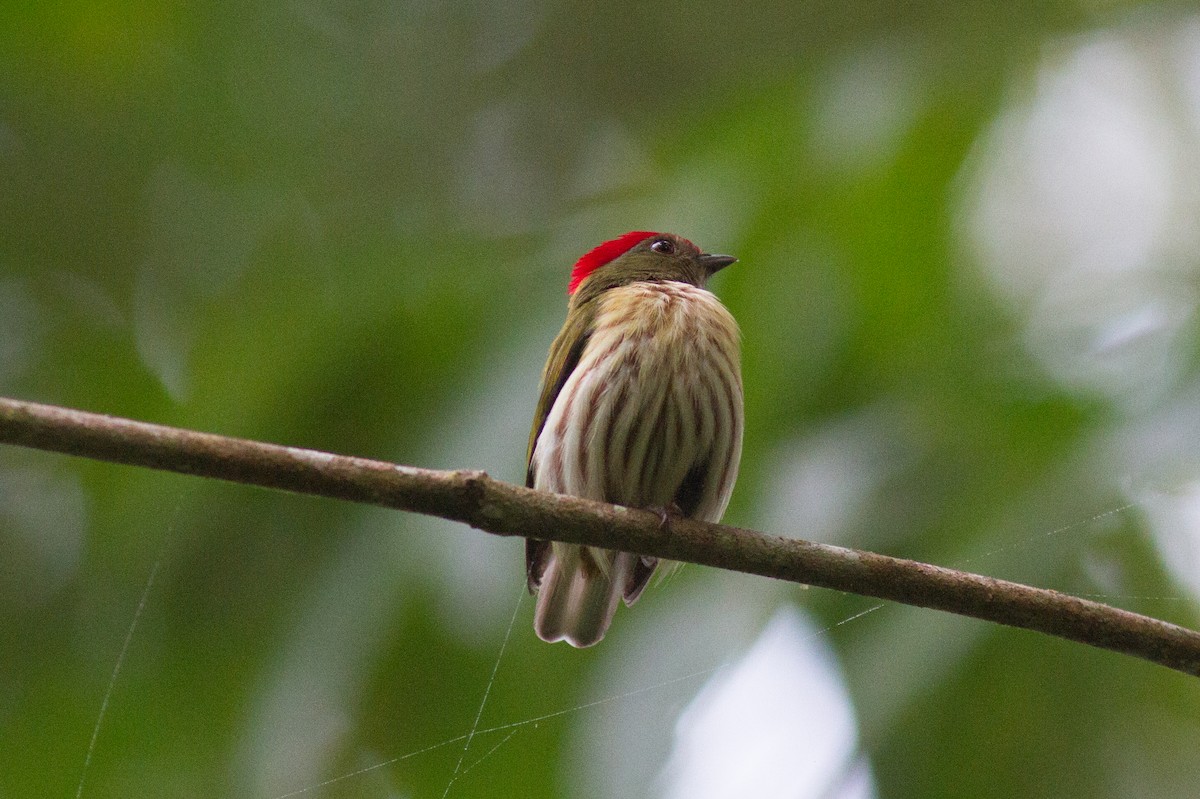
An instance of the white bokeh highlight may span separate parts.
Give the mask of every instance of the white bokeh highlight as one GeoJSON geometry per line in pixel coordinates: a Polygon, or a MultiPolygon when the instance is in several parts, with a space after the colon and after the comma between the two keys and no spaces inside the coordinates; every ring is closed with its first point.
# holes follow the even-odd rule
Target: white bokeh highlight
{"type": "Polygon", "coordinates": [[[661,774],[663,799],[732,799],[750,796],[760,799],[790,799],[874,796],[873,782],[858,749],[856,720],[837,665],[827,645],[827,639],[798,612],[786,606],[778,612],[747,652],[735,663],[718,671],[677,719],[673,750],[661,774]]]}
{"type": "Polygon", "coordinates": [[[1194,480],[1172,492],[1148,492],[1141,497],[1141,504],[1155,532],[1154,541],[1164,565],[1178,583],[1186,588],[1195,597],[1200,598],[1200,480],[1194,480]]]}
{"type": "Polygon", "coordinates": [[[1128,408],[1145,408],[1171,389],[1179,375],[1181,341],[1193,319],[1197,295],[1186,275],[1195,267],[1192,251],[1197,229],[1195,196],[1186,185],[1200,176],[1189,150],[1195,136],[1175,113],[1181,102],[1177,85],[1165,79],[1160,55],[1141,38],[1118,32],[1100,32],[1070,43],[1045,58],[1030,97],[1004,112],[975,155],[975,180],[967,212],[969,240],[997,291],[1026,316],[1026,346],[1049,373],[1071,388],[1097,393],[1128,408]]]}
{"type": "Polygon", "coordinates": [[[1200,385],[1191,373],[1200,282],[1200,16],[1162,15],[1128,19],[1124,24],[1066,39],[1046,50],[1029,92],[1018,91],[968,163],[963,219],[972,250],[997,293],[1017,314],[1025,347],[1048,376],[1069,391],[1101,400],[1114,412],[1114,424],[1100,435],[1101,462],[1085,466],[1094,480],[1114,480],[1110,490],[1124,494],[1143,511],[1164,567],[1200,598],[1200,466],[1192,454],[1200,410],[1200,385]]]}

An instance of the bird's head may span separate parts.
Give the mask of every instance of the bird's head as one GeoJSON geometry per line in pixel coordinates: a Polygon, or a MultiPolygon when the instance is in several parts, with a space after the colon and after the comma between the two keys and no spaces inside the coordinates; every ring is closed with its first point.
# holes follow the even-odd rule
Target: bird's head
{"type": "Polygon", "coordinates": [[[703,288],[710,276],[737,260],[734,256],[704,253],[690,241],[674,234],[645,231],[633,231],[595,247],[577,261],[572,272],[568,292],[577,303],[598,295],[607,289],[640,281],[658,282],[671,280],[689,283],[703,288]]]}

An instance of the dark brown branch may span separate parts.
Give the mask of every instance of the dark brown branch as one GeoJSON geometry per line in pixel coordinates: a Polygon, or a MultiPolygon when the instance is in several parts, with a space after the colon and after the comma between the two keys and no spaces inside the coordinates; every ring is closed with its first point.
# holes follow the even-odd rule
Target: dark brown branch
{"type": "Polygon", "coordinates": [[[491,479],[481,471],[438,471],[196,432],[50,406],[0,398],[0,442],[98,459],[376,505],[442,517],[500,535],[528,536],[628,551],[823,587],[954,613],[1041,632],[1148,660],[1200,677],[1200,633],[1145,616],[1056,592],[917,562],[692,520],[675,520],[663,531],[657,514],[536,491],[491,479]]]}

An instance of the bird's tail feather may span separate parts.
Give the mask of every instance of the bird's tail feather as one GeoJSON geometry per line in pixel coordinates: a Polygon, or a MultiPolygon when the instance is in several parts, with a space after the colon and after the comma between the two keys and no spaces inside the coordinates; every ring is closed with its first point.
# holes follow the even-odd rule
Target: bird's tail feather
{"type": "Polygon", "coordinates": [[[640,557],[631,554],[555,543],[549,555],[538,593],[534,626],[539,638],[548,642],[564,640],[576,647],[587,647],[600,642],[609,627],[618,604],[627,590],[640,557]]]}

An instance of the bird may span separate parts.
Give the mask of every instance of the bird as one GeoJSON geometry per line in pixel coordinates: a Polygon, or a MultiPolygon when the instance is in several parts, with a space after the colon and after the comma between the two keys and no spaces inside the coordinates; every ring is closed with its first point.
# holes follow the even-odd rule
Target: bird
{"type": "MultiPolygon", "coordinates": [[[[658,512],[667,526],[672,515],[718,523],[729,503],[738,472],[743,440],[743,394],[740,363],[741,334],[734,317],[706,286],[709,277],[737,260],[734,256],[705,253],[680,235],[633,230],[591,249],[574,263],[568,286],[568,308],[564,325],[552,343],[543,373],[527,451],[527,487],[658,512]]],[[[656,558],[608,549],[526,538],[526,576],[529,592],[537,594],[534,622],[535,634],[548,643],[564,640],[578,648],[593,646],[605,636],[620,600],[632,606],[660,564],[656,558]]]]}

